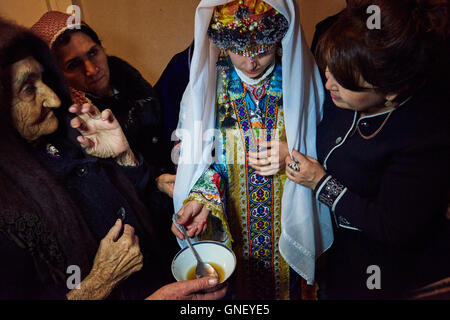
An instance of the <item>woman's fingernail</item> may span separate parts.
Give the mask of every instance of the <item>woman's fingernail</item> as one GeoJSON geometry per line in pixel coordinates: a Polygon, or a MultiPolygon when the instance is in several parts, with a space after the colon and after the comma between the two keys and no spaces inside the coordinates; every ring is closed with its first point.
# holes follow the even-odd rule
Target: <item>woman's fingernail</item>
{"type": "Polygon", "coordinates": [[[212,286],[217,284],[218,280],[217,278],[213,278],[208,280],[210,286],[211,285],[212,286]]]}

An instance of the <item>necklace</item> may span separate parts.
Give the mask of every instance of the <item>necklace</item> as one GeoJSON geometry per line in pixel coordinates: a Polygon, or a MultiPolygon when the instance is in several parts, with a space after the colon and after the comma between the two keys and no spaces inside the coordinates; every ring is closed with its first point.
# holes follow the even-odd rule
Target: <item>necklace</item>
{"type": "Polygon", "coordinates": [[[390,117],[392,113],[395,109],[394,109],[390,111],[385,119],[378,129],[372,134],[368,136],[363,135],[360,130],[359,126],[357,124],[357,130],[360,135],[363,139],[368,140],[374,138],[382,129],[390,117]]]}

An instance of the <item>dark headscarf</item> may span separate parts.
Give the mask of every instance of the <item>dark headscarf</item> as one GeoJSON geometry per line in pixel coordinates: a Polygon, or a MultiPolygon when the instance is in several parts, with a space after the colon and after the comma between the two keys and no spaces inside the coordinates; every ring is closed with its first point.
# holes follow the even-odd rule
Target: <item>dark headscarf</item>
{"type": "MultiPolygon", "coordinates": [[[[61,99],[63,105],[56,113],[60,120],[64,118],[61,114],[71,103],[70,95],[63,76],[53,59],[47,45],[26,29],[0,18],[0,186],[0,232],[14,242],[19,247],[28,251],[32,257],[43,285],[66,284],[66,270],[69,265],[76,265],[80,267],[83,279],[89,272],[98,246],[89,231],[76,205],[66,191],[39,162],[31,148],[18,134],[12,125],[10,112],[12,98],[10,65],[31,55],[44,67],[43,80],[61,99]]],[[[67,130],[67,121],[60,121],[59,134],[67,130]]]]}

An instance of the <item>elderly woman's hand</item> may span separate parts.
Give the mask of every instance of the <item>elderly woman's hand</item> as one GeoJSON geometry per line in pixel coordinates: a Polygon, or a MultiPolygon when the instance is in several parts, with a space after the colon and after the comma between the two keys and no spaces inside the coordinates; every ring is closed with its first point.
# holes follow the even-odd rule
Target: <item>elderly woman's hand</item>
{"type": "Polygon", "coordinates": [[[217,278],[201,278],[199,279],[191,280],[172,283],[161,288],[145,299],[148,300],[217,300],[222,298],[225,296],[227,289],[227,285],[217,285],[217,278]]]}
{"type": "Polygon", "coordinates": [[[134,232],[134,228],[128,225],[122,225],[122,221],[119,219],[102,240],[96,255],[91,272],[80,284],[80,289],[74,289],[67,294],[68,300],[94,300],[105,299],[112,291],[116,285],[134,273],[142,269],[143,265],[143,257],[140,250],[138,237],[134,232]],[[120,233],[123,228],[123,234],[119,237],[120,233]]]}
{"type": "Polygon", "coordinates": [[[286,163],[287,167],[286,172],[288,178],[296,183],[311,189],[314,190],[318,182],[327,174],[322,166],[317,160],[293,150],[292,156],[296,161],[292,160],[290,156],[286,156],[286,163]]]}
{"type": "Polygon", "coordinates": [[[254,152],[249,152],[249,158],[248,156],[249,165],[256,170],[256,173],[262,176],[271,176],[276,174],[286,166],[285,159],[289,154],[288,146],[286,142],[278,141],[271,141],[267,142],[263,141],[258,143],[259,147],[264,151],[254,152]]]}
{"type": "Polygon", "coordinates": [[[90,104],[84,104],[81,106],[77,105],[73,105],[69,108],[69,112],[76,114],[78,116],[71,120],[71,126],[79,131],[81,135],[77,137],[78,141],[88,154],[99,158],[115,158],[120,165],[135,166],[137,161],[130,147],[126,137],[119,123],[113,114],[111,110],[107,109],[101,112],[94,106],[90,104]]]}

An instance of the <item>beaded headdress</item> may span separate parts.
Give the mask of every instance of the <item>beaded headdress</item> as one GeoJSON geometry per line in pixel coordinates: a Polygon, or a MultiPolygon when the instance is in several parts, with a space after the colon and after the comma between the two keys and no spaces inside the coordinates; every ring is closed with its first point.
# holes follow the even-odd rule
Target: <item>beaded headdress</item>
{"type": "Polygon", "coordinates": [[[208,35],[219,48],[225,50],[229,50],[243,56],[252,57],[268,51],[274,44],[281,41],[288,29],[288,22],[284,16],[268,4],[261,0],[239,0],[215,7],[214,13],[208,31],[208,35]]]}

